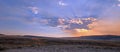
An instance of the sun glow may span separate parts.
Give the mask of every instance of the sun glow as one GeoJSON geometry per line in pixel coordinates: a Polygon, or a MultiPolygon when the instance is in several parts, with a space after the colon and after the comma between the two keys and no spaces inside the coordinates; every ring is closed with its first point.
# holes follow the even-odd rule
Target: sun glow
{"type": "Polygon", "coordinates": [[[83,32],[84,33],[90,31],[86,29],[75,29],[75,31],[79,32],[83,32]]]}

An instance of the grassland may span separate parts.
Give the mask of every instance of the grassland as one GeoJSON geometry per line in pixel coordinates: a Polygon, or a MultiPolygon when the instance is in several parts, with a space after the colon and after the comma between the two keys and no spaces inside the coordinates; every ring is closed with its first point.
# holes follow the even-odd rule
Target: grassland
{"type": "Polygon", "coordinates": [[[99,40],[100,41],[96,40],[69,40],[58,38],[41,37],[37,38],[35,37],[31,37],[17,36],[1,36],[0,39],[0,51],[3,52],[120,52],[120,42],[112,41],[101,41],[99,40]]]}

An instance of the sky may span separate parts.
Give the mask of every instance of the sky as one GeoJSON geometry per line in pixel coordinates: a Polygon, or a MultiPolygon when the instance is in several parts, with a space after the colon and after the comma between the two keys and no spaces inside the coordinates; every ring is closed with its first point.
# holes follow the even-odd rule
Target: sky
{"type": "Polygon", "coordinates": [[[120,35],[120,22],[120,0],[0,0],[0,33],[10,35],[30,35],[39,36],[56,37],[71,37],[82,36],[99,35],[120,35]]]}

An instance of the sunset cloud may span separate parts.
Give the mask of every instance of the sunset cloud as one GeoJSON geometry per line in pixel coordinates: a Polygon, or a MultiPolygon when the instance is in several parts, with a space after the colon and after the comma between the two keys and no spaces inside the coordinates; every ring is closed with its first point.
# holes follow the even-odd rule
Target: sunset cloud
{"type": "Polygon", "coordinates": [[[110,8],[110,9],[104,12],[104,14],[102,14],[100,18],[99,18],[95,21],[87,25],[89,29],[75,29],[74,31],[70,31],[68,32],[75,36],[85,36],[98,35],[120,35],[120,22],[119,24],[120,20],[120,16],[119,13],[120,13],[119,9],[113,10],[113,8],[110,8]]]}

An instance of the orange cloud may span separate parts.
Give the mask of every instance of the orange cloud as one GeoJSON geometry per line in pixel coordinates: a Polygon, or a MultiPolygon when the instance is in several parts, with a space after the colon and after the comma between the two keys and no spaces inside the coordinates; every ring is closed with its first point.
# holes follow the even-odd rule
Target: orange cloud
{"type": "Polygon", "coordinates": [[[98,20],[99,21],[94,21],[94,22],[88,25],[88,26],[90,29],[91,30],[83,29],[76,29],[72,31],[69,31],[69,33],[70,33],[74,36],[84,36],[97,35],[120,35],[120,22],[119,24],[120,21],[117,19],[120,19],[120,18],[115,17],[114,20],[113,20],[109,18],[108,18],[104,19],[106,18],[102,19],[98,20]]]}
{"type": "Polygon", "coordinates": [[[105,17],[107,18],[102,18],[98,20],[94,19],[97,21],[94,21],[90,24],[87,25],[89,29],[86,29],[82,28],[84,29],[78,28],[71,30],[65,30],[65,32],[69,33],[74,36],[85,36],[98,35],[120,35],[120,22],[119,24],[120,20],[119,21],[120,18],[118,17],[114,17],[114,20],[113,17],[105,17]]]}
{"type": "Polygon", "coordinates": [[[93,22],[91,23],[90,23],[86,26],[90,29],[84,29],[86,28],[81,29],[83,28],[78,28],[71,30],[67,30],[67,32],[74,36],[85,36],[98,35],[119,35],[120,37],[120,17],[119,13],[120,15],[120,10],[119,9],[113,10],[115,8],[110,8],[109,10],[105,11],[104,12],[104,13],[100,15],[100,16],[97,20],[93,18],[89,18],[81,19],[86,21],[90,20],[93,22]]]}

